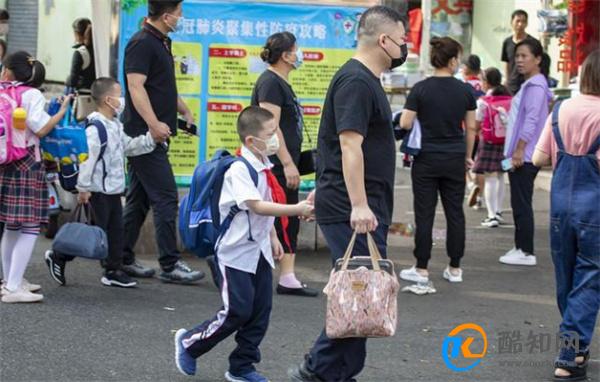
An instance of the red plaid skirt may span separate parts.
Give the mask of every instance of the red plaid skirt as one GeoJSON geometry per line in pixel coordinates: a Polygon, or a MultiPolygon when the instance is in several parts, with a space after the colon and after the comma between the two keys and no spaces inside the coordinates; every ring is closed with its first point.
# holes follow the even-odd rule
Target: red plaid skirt
{"type": "Polygon", "coordinates": [[[480,143],[472,172],[479,174],[497,172],[503,172],[501,163],[504,158],[504,144],[493,144],[480,140],[480,143]]]}
{"type": "Polygon", "coordinates": [[[42,163],[35,161],[34,148],[31,148],[29,155],[23,159],[4,165],[0,165],[0,222],[11,224],[34,223],[43,223],[47,222],[48,198],[48,186],[46,180],[46,174],[42,163]]]}

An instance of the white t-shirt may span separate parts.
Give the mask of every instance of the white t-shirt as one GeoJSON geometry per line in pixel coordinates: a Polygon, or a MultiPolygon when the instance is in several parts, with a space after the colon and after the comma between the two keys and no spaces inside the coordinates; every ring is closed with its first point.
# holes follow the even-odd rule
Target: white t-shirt
{"type": "Polygon", "coordinates": [[[26,91],[22,94],[21,105],[27,112],[26,123],[28,129],[27,132],[27,145],[32,146],[39,145],[39,139],[36,134],[38,132],[47,124],[51,117],[45,112],[46,100],[42,93],[37,89],[31,89],[26,91]]]}
{"type": "Polygon", "coordinates": [[[242,146],[242,155],[253,167],[258,173],[258,183],[256,187],[246,165],[239,161],[232,164],[225,174],[223,186],[219,202],[219,206],[221,222],[226,218],[232,206],[237,205],[242,211],[235,216],[230,227],[218,244],[217,254],[219,263],[231,268],[250,273],[255,274],[261,254],[274,269],[270,236],[274,223],[275,217],[258,215],[248,209],[246,202],[251,201],[272,201],[271,191],[268,186],[265,172],[274,166],[267,159],[266,163],[261,162],[253,153],[242,146]],[[254,241],[248,240],[250,231],[254,241]]]}

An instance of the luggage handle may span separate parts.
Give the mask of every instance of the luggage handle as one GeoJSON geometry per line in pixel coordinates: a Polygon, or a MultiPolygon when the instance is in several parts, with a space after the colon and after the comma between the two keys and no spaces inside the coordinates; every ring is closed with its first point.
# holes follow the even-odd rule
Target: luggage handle
{"type": "MultiPolygon", "coordinates": [[[[373,270],[377,271],[381,271],[378,261],[382,259],[381,255],[376,244],[370,233],[366,233],[367,237],[367,241],[369,253],[369,256],[372,262],[373,270]]],[[[348,267],[352,252],[355,244],[357,232],[354,231],[345,253],[343,259],[342,265],[340,269],[342,271],[346,271],[348,267]]]]}

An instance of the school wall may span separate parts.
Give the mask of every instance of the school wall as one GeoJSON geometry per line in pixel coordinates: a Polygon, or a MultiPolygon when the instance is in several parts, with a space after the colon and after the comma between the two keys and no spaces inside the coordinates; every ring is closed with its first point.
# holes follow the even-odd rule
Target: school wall
{"type": "Polygon", "coordinates": [[[37,58],[46,65],[46,77],[47,81],[53,81],[64,82],[69,74],[73,50],[74,40],[72,28],[72,24],[75,19],[81,17],[86,17],[91,19],[92,13],[92,6],[90,0],[39,0],[38,15],[39,20],[38,27],[37,58]]]}
{"type": "MultiPolygon", "coordinates": [[[[540,23],[537,17],[537,11],[542,8],[542,4],[541,0],[473,0],[474,7],[473,12],[473,35],[472,39],[471,52],[480,56],[483,68],[494,66],[500,69],[504,73],[504,64],[501,60],[501,55],[502,43],[504,39],[512,34],[510,20],[512,12],[517,9],[523,9],[529,14],[528,33],[536,38],[540,38],[539,27],[540,23]]],[[[562,76],[559,76],[556,69],[559,56],[558,39],[554,38],[549,41],[548,53],[552,59],[551,72],[551,76],[560,80],[562,76]]]]}

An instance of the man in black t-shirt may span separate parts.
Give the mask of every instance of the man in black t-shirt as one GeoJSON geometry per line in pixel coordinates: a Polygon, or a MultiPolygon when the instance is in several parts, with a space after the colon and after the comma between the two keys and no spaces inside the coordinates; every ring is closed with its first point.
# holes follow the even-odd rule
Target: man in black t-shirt
{"type": "Polygon", "coordinates": [[[513,35],[506,38],[503,43],[501,60],[505,63],[505,82],[508,88],[513,95],[517,93],[525,80],[523,76],[518,73],[515,63],[515,48],[516,44],[526,39],[536,39],[525,32],[528,24],[528,13],[520,9],[513,12],[511,18],[511,24],[513,31],[513,35]]]}
{"type": "MultiPolygon", "coordinates": [[[[361,234],[368,233],[372,235],[382,256],[386,256],[387,231],[392,219],[396,151],[390,106],[379,80],[381,73],[402,64],[406,57],[405,31],[399,13],[389,7],[376,6],[369,9],[361,16],[358,28],[358,47],[355,56],[339,70],[331,81],[325,100],[318,138],[317,183],[315,197],[315,210],[318,223],[327,241],[334,262],[343,256],[354,232],[361,234]]],[[[366,338],[329,339],[324,330],[301,366],[288,370],[291,381],[350,381],[362,371],[366,356],[366,338]]],[[[353,254],[368,254],[366,236],[358,235],[353,254]]]]}
{"type": "Polygon", "coordinates": [[[133,252],[148,211],[152,206],[161,270],[159,278],[165,282],[186,284],[197,281],[205,276],[201,271],[193,271],[180,259],[176,239],[176,219],[178,207],[178,198],[177,189],[171,165],[168,156],[168,138],[176,133],[178,111],[189,124],[194,123],[193,115],[178,95],[177,91],[173,56],[171,50],[171,41],[166,34],[175,30],[182,17],[182,0],[148,0],[148,18],[141,30],[132,37],[125,50],[124,66],[126,97],[126,105],[124,113],[124,127],[127,134],[133,137],[150,132],[154,139],[160,142],[151,154],[128,158],[128,168],[130,180],[124,213],[125,240],[124,247],[124,271],[134,277],[153,277],[154,270],[137,263],[133,252]]]}

